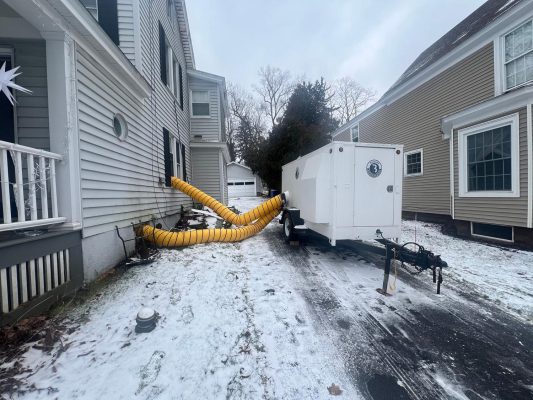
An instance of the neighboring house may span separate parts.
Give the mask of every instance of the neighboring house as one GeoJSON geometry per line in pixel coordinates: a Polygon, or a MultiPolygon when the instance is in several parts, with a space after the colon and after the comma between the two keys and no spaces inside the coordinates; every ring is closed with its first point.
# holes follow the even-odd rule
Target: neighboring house
{"type": "MultiPolygon", "coordinates": [[[[170,187],[170,177],[174,175],[193,182],[218,181],[216,196],[225,201],[225,153],[225,79],[196,70],[184,0],[0,0],[0,62],[7,61],[8,67],[21,66],[16,83],[32,90],[32,94],[16,93],[17,103],[13,108],[0,96],[0,301],[0,322],[5,322],[36,304],[44,304],[79,287],[84,280],[92,280],[125,257],[116,230],[128,240],[133,237],[132,223],[153,221],[172,228],[182,207],[192,206],[191,198],[170,187]],[[204,84],[209,85],[207,99],[192,86],[204,84]],[[212,164],[203,177],[202,162],[212,164]],[[208,126],[204,126],[206,110],[211,118],[208,126]]],[[[134,243],[129,241],[126,250],[132,251],[134,243]]]]}
{"type": "Polygon", "coordinates": [[[333,140],[393,143],[405,144],[403,210],[413,217],[453,221],[459,234],[498,239],[533,246],[533,158],[532,137],[533,70],[533,2],[524,0],[489,0],[421,54],[377,103],[338,129],[333,135],[333,140]]]}
{"type": "Polygon", "coordinates": [[[230,198],[261,195],[263,191],[263,185],[260,177],[253,173],[250,168],[242,164],[236,162],[232,162],[227,165],[228,185],[228,192],[230,198]]]}
{"type": "Polygon", "coordinates": [[[228,111],[226,88],[224,78],[216,75],[194,70],[188,70],[189,82],[191,118],[191,138],[190,142],[193,174],[192,179],[192,184],[223,203],[227,203],[228,197],[227,177],[226,166],[230,159],[226,138],[226,129],[225,122],[228,111]]]}

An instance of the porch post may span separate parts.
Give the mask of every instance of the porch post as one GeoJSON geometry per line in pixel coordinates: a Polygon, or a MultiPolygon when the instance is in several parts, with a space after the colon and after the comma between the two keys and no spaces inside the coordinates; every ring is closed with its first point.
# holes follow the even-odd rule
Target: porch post
{"type": "Polygon", "coordinates": [[[56,175],[59,216],[66,217],[67,221],[59,229],[81,229],[82,223],[80,170],[76,83],[76,59],[75,42],[66,32],[40,32],[46,40],[46,52],[47,74],[49,120],[50,142],[50,151],[64,156],[63,160],[56,165],[56,175]]]}

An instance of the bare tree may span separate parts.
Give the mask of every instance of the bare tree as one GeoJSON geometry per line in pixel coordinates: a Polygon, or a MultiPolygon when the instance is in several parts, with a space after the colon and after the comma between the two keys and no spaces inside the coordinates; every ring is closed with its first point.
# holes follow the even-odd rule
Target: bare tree
{"type": "Polygon", "coordinates": [[[279,119],[284,111],[294,87],[294,83],[291,78],[291,75],[289,71],[283,71],[279,68],[270,66],[260,68],[259,72],[260,82],[258,86],[255,86],[255,89],[263,101],[262,105],[266,115],[268,116],[273,127],[277,124],[279,119]]]}
{"type": "Polygon", "coordinates": [[[335,114],[341,125],[347,122],[353,118],[374,101],[376,97],[376,93],[374,90],[364,87],[351,78],[349,77],[344,77],[335,81],[332,86],[333,94],[331,99],[335,114]]]}
{"type": "Polygon", "coordinates": [[[227,119],[227,126],[228,142],[232,154],[232,158],[240,161],[251,162],[247,158],[257,150],[258,143],[264,138],[266,131],[263,115],[257,102],[251,94],[241,87],[235,84],[228,83],[228,94],[229,116],[227,119]]]}

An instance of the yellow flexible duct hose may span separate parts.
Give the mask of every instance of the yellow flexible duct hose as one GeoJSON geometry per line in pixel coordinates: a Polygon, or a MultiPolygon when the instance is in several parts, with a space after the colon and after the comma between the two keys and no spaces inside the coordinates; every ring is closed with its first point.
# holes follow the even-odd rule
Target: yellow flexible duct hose
{"type": "Polygon", "coordinates": [[[279,208],[264,216],[260,217],[257,221],[250,225],[240,227],[231,229],[204,229],[179,232],[172,232],[155,228],[151,226],[147,225],[140,227],[137,233],[142,235],[145,239],[155,244],[159,247],[179,247],[202,243],[217,242],[237,242],[249,238],[263,229],[279,212],[279,208]]]}
{"type": "Polygon", "coordinates": [[[275,196],[251,210],[243,214],[237,214],[232,211],[223,204],[203,192],[197,188],[178,178],[172,176],[171,181],[171,185],[176,189],[181,191],[197,201],[212,209],[217,214],[226,221],[234,225],[242,226],[247,225],[256,220],[271,214],[272,212],[276,211],[276,215],[281,210],[283,202],[281,195],[275,196]]]}

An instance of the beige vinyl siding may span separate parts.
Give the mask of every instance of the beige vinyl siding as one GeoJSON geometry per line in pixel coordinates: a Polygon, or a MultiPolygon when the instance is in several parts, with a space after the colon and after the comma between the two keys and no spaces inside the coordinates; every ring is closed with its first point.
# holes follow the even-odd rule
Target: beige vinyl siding
{"type": "Polygon", "coordinates": [[[192,184],[219,201],[223,201],[222,197],[221,186],[220,155],[220,150],[216,148],[191,148],[193,173],[192,178],[192,184]]]}
{"type": "Polygon", "coordinates": [[[22,73],[16,79],[16,83],[30,90],[31,93],[16,92],[16,110],[17,142],[22,145],[33,147],[46,150],[50,149],[48,114],[47,78],[46,65],[46,45],[45,41],[27,40],[9,40],[10,45],[14,47],[14,65],[22,67],[18,71],[22,73]]]}
{"type": "Polygon", "coordinates": [[[133,1],[139,1],[137,0],[117,0],[118,21],[118,25],[120,48],[129,60],[133,63],[135,62],[135,43],[134,22],[133,1]]]}
{"type": "MultiPolygon", "coordinates": [[[[502,197],[498,198],[482,197],[476,198],[468,197],[459,197],[458,152],[458,139],[457,130],[454,130],[454,185],[455,207],[455,219],[501,225],[527,227],[527,197],[528,193],[527,170],[527,114],[525,106],[522,109],[492,117],[488,120],[494,119],[519,112],[519,143],[520,165],[520,197],[502,197]]],[[[464,127],[476,125],[487,120],[482,120],[464,127]]]]}
{"type": "Polygon", "coordinates": [[[346,129],[337,135],[332,139],[335,141],[345,141],[349,142],[353,141],[351,139],[350,129],[346,129]]]}
{"type": "Polygon", "coordinates": [[[423,176],[404,177],[403,209],[407,211],[441,214],[450,214],[450,186],[449,141],[442,138],[441,127],[441,118],[459,111],[467,107],[488,99],[494,97],[493,47],[492,42],[476,52],[392,103],[384,106],[359,122],[360,141],[365,142],[404,144],[404,152],[423,148],[423,176]]]}
{"type": "Polygon", "coordinates": [[[196,141],[221,141],[220,137],[221,123],[221,119],[219,111],[218,91],[218,87],[216,83],[197,79],[198,78],[194,78],[190,78],[190,91],[209,91],[210,107],[210,117],[191,117],[191,140],[196,141]],[[200,138],[196,136],[202,136],[200,138]]]}
{"type": "MultiPolygon", "coordinates": [[[[186,162],[187,174],[191,176],[189,137],[188,103],[184,103],[184,111],[176,104],[175,97],[160,80],[158,20],[162,23],[170,43],[180,62],[184,65],[184,58],[178,33],[170,27],[166,12],[166,0],[156,0],[151,4],[147,1],[140,2],[142,52],[148,56],[142,58],[142,73],[153,88],[152,96],[143,100],[135,98],[109,76],[106,72],[89,54],[78,48],[77,53],[77,77],[83,226],[83,236],[86,237],[113,230],[115,225],[125,227],[134,222],[172,215],[178,212],[181,205],[188,207],[192,204],[190,198],[170,188],[162,188],[157,182],[164,176],[163,143],[163,128],[167,129],[184,144],[187,150],[186,162]],[[113,133],[112,118],[117,111],[124,116],[128,125],[128,138],[124,141],[118,140],[113,133]]],[[[187,87],[187,78],[184,73],[184,87],[187,87]]],[[[186,90],[184,96],[187,100],[186,90]]]]}

